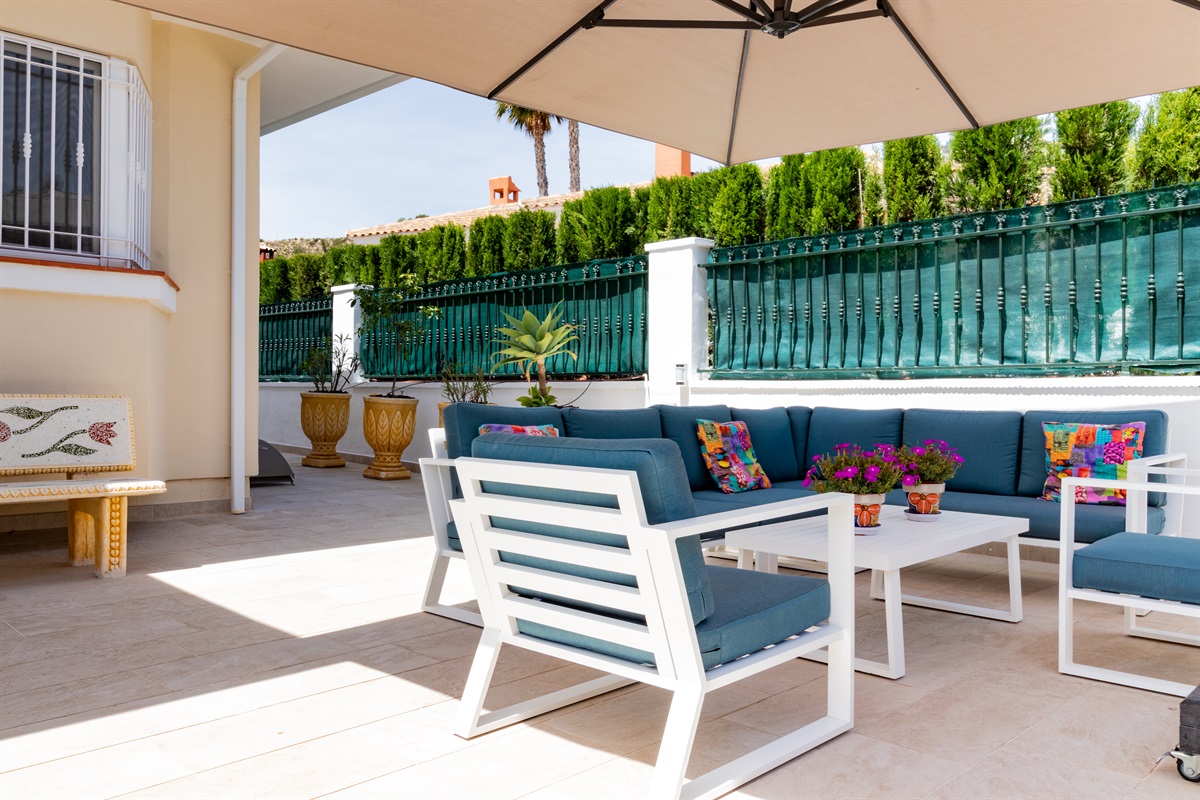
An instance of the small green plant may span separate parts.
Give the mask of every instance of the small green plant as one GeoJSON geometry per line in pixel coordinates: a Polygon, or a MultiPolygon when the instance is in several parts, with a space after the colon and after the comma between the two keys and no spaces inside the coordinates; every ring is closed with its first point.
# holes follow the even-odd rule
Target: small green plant
{"type": "MultiPolygon", "coordinates": [[[[426,321],[440,316],[440,309],[434,306],[419,306],[417,318],[402,316],[410,311],[403,306],[415,284],[415,276],[406,275],[403,287],[381,288],[362,288],[355,291],[355,296],[351,301],[351,306],[358,305],[362,308],[363,321],[358,333],[387,331],[392,337],[395,350],[395,363],[398,367],[403,361],[423,339],[426,334],[426,321]]],[[[403,393],[397,393],[397,376],[393,375],[389,392],[382,397],[406,397],[403,393]]]]}
{"type": "Polygon", "coordinates": [[[340,333],[334,340],[330,340],[309,352],[302,362],[301,368],[314,385],[313,391],[319,393],[345,393],[352,377],[356,372],[360,364],[359,356],[354,353],[350,337],[340,333]]]}
{"type": "Polygon", "coordinates": [[[854,494],[885,494],[893,489],[904,474],[891,451],[877,445],[876,449],[865,451],[856,445],[845,443],[836,446],[833,455],[814,456],[813,463],[802,481],[803,485],[819,492],[842,492],[854,494]]]}
{"type": "Polygon", "coordinates": [[[544,319],[540,320],[526,308],[520,319],[504,313],[511,327],[498,327],[497,331],[505,337],[494,341],[502,346],[493,356],[499,359],[494,369],[509,364],[516,364],[523,370],[526,380],[530,380],[531,369],[537,367],[537,384],[531,388],[528,395],[517,399],[525,407],[554,405],[556,398],[549,393],[545,364],[546,359],[561,353],[576,359],[576,354],[566,349],[568,343],[579,338],[572,333],[576,326],[568,323],[559,324],[562,317],[559,303],[552,308],[544,319]]]}
{"type": "Polygon", "coordinates": [[[486,404],[494,388],[494,384],[486,378],[482,369],[478,369],[474,372],[466,372],[458,363],[447,363],[439,373],[444,397],[451,403],[466,402],[486,404]]]}

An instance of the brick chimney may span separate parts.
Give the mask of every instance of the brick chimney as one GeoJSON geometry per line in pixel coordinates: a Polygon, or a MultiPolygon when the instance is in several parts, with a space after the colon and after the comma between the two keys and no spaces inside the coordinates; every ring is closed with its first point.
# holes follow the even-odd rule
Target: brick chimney
{"type": "Polygon", "coordinates": [[[656,144],[655,153],[655,177],[691,176],[691,153],[660,144],[656,144]]]}
{"type": "Polygon", "coordinates": [[[520,190],[515,184],[510,176],[490,178],[489,183],[490,205],[502,205],[518,202],[520,190]]]}

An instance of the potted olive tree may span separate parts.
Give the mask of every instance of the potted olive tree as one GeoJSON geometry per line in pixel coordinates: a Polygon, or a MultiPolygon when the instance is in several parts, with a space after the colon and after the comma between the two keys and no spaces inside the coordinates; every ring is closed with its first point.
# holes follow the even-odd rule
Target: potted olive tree
{"type": "Polygon", "coordinates": [[[549,392],[545,363],[546,359],[561,353],[576,359],[576,354],[566,349],[566,344],[579,338],[571,333],[576,326],[569,324],[559,324],[562,317],[558,303],[552,308],[544,319],[540,320],[526,308],[520,319],[504,314],[511,327],[498,327],[497,331],[505,337],[494,341],[502,346],[493,356],[498,359],[496,368],[509,364],[516,364],[523,370],[526,380],[530,380],[530,369],[536,367],[537,372],[537,384],[530,387],[527,395],[518,398],[518,402],[525,407],[553,406],[557,398],[549,392]]]}
{"type": "Polygon", "coordinates": [[[346,461],[336,453],[336,445],[348,428],[350,396],[347,390],[349,381],[359,367],[359,359],[345,335],[339,335],[335,341],[331,340],[309,352],[302,363],[302,370],[313,383],[313,391],[301,393],[301,426],[313,449],[300,461],[304,466],[320,468],[343,467],[346,461]]]}
{"type": "Polygon", "coordinates": [[[415,431],[415,422],[418,400],[398,390],[396,374],[403,362],[424,337],[426,320],[438,316],[439,309],[425,305],[417,310],[416,318],[402,307],[407,295],[402,289],[366,289],[356,290],[353,303],[361,305],[363,318],[360,334],[371,332],[390,341],[395,358],[390,390],[385,394],[372,394],[364,397],[363,431],[365,439],[374,451],[374,460],[363,472],[365,477],[381,480],[409,479],[412,473],[400,462],[404,449],[410,444],[415,431]]]}

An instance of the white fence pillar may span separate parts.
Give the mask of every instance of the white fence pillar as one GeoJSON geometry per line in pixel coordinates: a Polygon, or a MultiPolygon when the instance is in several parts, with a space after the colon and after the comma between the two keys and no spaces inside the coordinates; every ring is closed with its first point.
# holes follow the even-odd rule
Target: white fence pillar
{"type": "Polygon", "coordinates": [[[687,238],[644,245],[649,258],[647,314],[649,323],[647,348],[647,402],[678,405],[687,404],[689,386],[697,381],[697,370],[707,365],[707,289],[705,264],[714,242],[701,238],[687,238]]]}
{"type": "MultiPolygon", "coordinates": [[[[340,336],[345,336],[347,342],[352,343],[352,353],[361,355],[359,331],[362,323],[362,310],[359,304],[352,305],[357,288],[369,288],[351,284],[332,286],[332,335],[334,349],[340,336]]],[[[365,381],[361,362],[349,380],[352,385],[365,381]]]]}

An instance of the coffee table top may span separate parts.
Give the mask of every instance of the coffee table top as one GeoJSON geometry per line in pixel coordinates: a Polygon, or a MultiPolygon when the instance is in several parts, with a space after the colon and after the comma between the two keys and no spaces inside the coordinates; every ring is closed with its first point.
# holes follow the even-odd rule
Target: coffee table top
{"type": "MultiPolygon", "coordinates": [[[[916,522],[908,520],[902,506],[885,505],[880,515],[880,526],[872,529],[873,535],[855,535],[855,567],[888,570],[901,568],[991,542],[1019,535],[1028,531],[1028,519],[949,511],[943,511],[935,522],[916,522]]],[[[819,561],[828,559],[827,528],[824,516],[820,516],[731,531],[726,534],[726,544],[733,547],[819,561]]]]}

